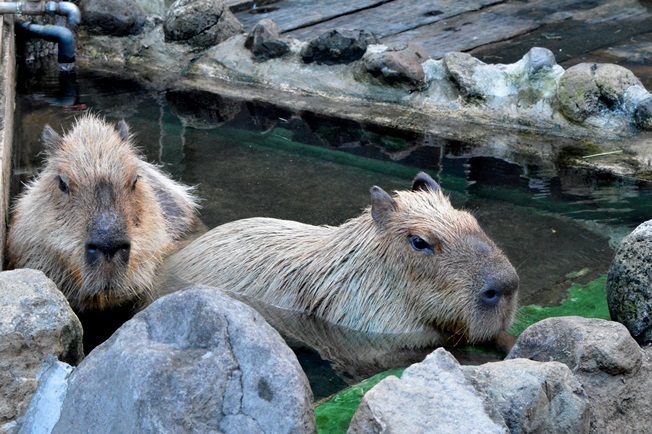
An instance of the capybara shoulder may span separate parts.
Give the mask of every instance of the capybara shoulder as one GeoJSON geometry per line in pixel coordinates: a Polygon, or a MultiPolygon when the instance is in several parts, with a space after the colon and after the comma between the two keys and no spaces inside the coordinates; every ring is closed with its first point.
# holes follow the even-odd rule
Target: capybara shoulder
{"type": "Polygon", "coordinates": [[[167,262],[171,273],[191,282],[215,286],[280,307],[308,312],[333,323],[362,331],[395,333],[419,331],[437,331],[443,341],[450,338],[472,342],[488,340],[510,327],[516,309],[518,282],[517,273],[504,254],[487,236],[471,214],[454,208],[437,183],[425,173],[420,173],[413,182],[412,189],[390,195],[378,186],[371,187],[371,206],[361,215],[337,227],[313,226],[295,222],[263,218],[246,219],[226,224],[213,229],[170,257],[167,262]]]}
{"type": "Polygon", "coordinates": [[[40,269],[57,284],[75,309],[108,308],[126,304],[146,302],[154,287],[163,259],[178,248],[198,224],[196,200],[191,193],[191,189],[172,180],[155,166],[143,160],[134,146],[126,124],[121,122],[115,127],[96,115],[85,115],[77,119],[72,129],[62,136],[47,125],[43,134],[47,157],[42,170],[27,186],[14,205],[8,238],[8,255],[10,266],[40,269]]]}

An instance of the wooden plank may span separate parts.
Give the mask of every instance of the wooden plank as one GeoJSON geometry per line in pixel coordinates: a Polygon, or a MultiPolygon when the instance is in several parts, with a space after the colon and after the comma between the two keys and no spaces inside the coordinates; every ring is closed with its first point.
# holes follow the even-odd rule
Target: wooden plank
{"type": "Polygon", "coordinates": [[[3,75],[0,94],[0,105],[2,124],[0,130],[1,135],[0,140],[0,270],[2,270],[5,262],[5,248],[7,228],[9,216],[9,194],[13,139],[15,94],[16,79],[15,74],[16,68],[14,35],[13,28],[13,19],[7,20],[0,18],[0,66],[3,70],[3,75]]]}
{"type": "Polygon", "coordinates": [[[427,26],[404,32],[383,39],[382,43],[400,43],[415,42],[419,44],[434,58],[441,58],[445,53],[455,51],[467,51],[483,45],[507,39],[535,30],[542,24],[538,21],[506,15],[483,12],[478,12],[471,14],[465,14],[427,26]]]}
{"type": "Polygon", "coordinates": [[[247,33],[260,20],[266,18],[273,20],[278,26],[281,32],[285,32],[312,25],[344,15],[352,13],[385,3],[391,0],[321,0],[317,1],[307,0],[283,0],[260,8],[264,10],[270,9],[270,12],[254,13],[255,10],[243,11],[235,14],[247,33]]]}
{"type": "Polygon", "coordinates": [[[407,31],[441,21],[467,12],[476,11],[494,4],[502,2],[498,0],[476,0],[460,2],[459,0],[442,0],[422,2],[416,2],[412,0],[396,0],[379,6],[360,11],[354,14],[345,15],[307,27],[287,32],[287,34],[301,40],[308,40],[315,36],[335,28],[362,29],[369,31],[380,37],[384,37],[407,31]]]}

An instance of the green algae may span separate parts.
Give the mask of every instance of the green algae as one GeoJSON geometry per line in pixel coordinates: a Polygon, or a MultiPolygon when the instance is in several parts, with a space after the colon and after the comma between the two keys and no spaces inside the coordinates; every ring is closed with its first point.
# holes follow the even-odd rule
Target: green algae
{"type": "MultiPolygon", "coordinates": [[[[590,318],[610,319],[606,296],[606,285],[607,275],[603,276],[585,285],[573,284],[569,290],[567,300],[558,306],[544,307],[536,305],[524,306],[518,311],[516,323],[509,332],[517,337],[530,325],[549,317],[571,316],[580,316],[590,318]]],[[[378,374],[333,396],[316,407],[315,412],[319,434],[341,434],[346,432],[353,417],[365,393],[385,378],[393,375],[400,378],[405,369],[397,369],[378,374]]],[[[468,351],[485,352],[483,349],[470,348],[468,351]]],[[[582,270],[576,273],[581,274],[582,270]]]]}
{"type": "Polygon", "coordinates": [[[580,316],[588,318],[596,318],[610,320],[610,316],[607,303],[606,292],[606,284],[607,276],[605,275],[583,286],[575,284],[569,289],[568,299],[559,306],[543,307],[536,305],[525,306],[521,308],[517,314],[517,319],[509,333],[518,336],[528,327],[533,324],[546,318],[552,317],[569,316],[580,316]]]}

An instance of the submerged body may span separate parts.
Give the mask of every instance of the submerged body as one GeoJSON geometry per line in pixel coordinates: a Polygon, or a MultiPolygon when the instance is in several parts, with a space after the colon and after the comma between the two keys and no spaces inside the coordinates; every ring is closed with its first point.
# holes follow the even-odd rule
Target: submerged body
{"type": "Polygon", "coordinates": [[[172,180],[155,166],[142,160],[134,147],[126,123],[120,122],[117,129],[96,116],[86,115],[79,118],[72,129],[62,137],[48,126],[43,135],[47,154],[43,169],[25,189],[14,206],[8,239],[8,255],[11,268],[25,267],[41,270],[58,285],[76,311],[145,304],[151,298],[164,258],[181,246],[199,224],[196,212],[196,201],[189,188],[172,180]]]}
{"type": "Polygon", "coordinates": [[[382,333],[438,331],[442,343],[452,336],[474,342],[490,339],[510,326],[515,312],[518,278],[514,269],[505,256],[485,234],[470,214],[454,209],[435,181],[422,172],[415,180],[412,191],[399,191],[392,197],[378,187],[371,188],[372,206],[361,215],[337,227],[313,226],[291,221],[265,218],[246,219],[218,226],[167,259],[168,271],[190,282],[214,286],[279,307],[306,312],[335,324],[357,330],[382,333]]]}

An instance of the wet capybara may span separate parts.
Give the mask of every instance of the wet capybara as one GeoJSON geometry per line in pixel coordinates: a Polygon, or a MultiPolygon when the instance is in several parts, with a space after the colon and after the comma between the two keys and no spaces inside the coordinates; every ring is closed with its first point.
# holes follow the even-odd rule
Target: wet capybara
{"type": "Polygon", "coordinates": [[[96,115],[85,115],[77,119],[72,129],[62,137],[47,125],[43,134],[46,156],[45,165],[36,178],[29,183],[14,205],[8,238],[9,267],[40,269],[58,285],[76,311],[111,309],[117,306],[147,304],[156,285],[164,258],[179,247],[199,225],[196,202],[190,188],[175,182],[153,165],[144,161],[134,147],[127,125],[122,120],[116,128],[96,115]]]}
{"type": "Polygon", "coordinates": [[[306,312],[338,325],[362,331],[388,333],[431,331],[439,332],[441,345],[454,336],[454,341],[476,342],[488,340],[503,332],[511,325],[517,305],[518,275],[503,253],[487,236],[469,213],[455,209],[434,180],[423,172],[414,179],[412,191],[400,191],[391,196],[377,186],[371,187],[371,206],[362,215],[336,227],[308,225],[296,222],[266,218],[250,218],[222,225],[201,236],[167,260],[168,272],[193,283],[210,285],[279,307],[306,312]]]}

